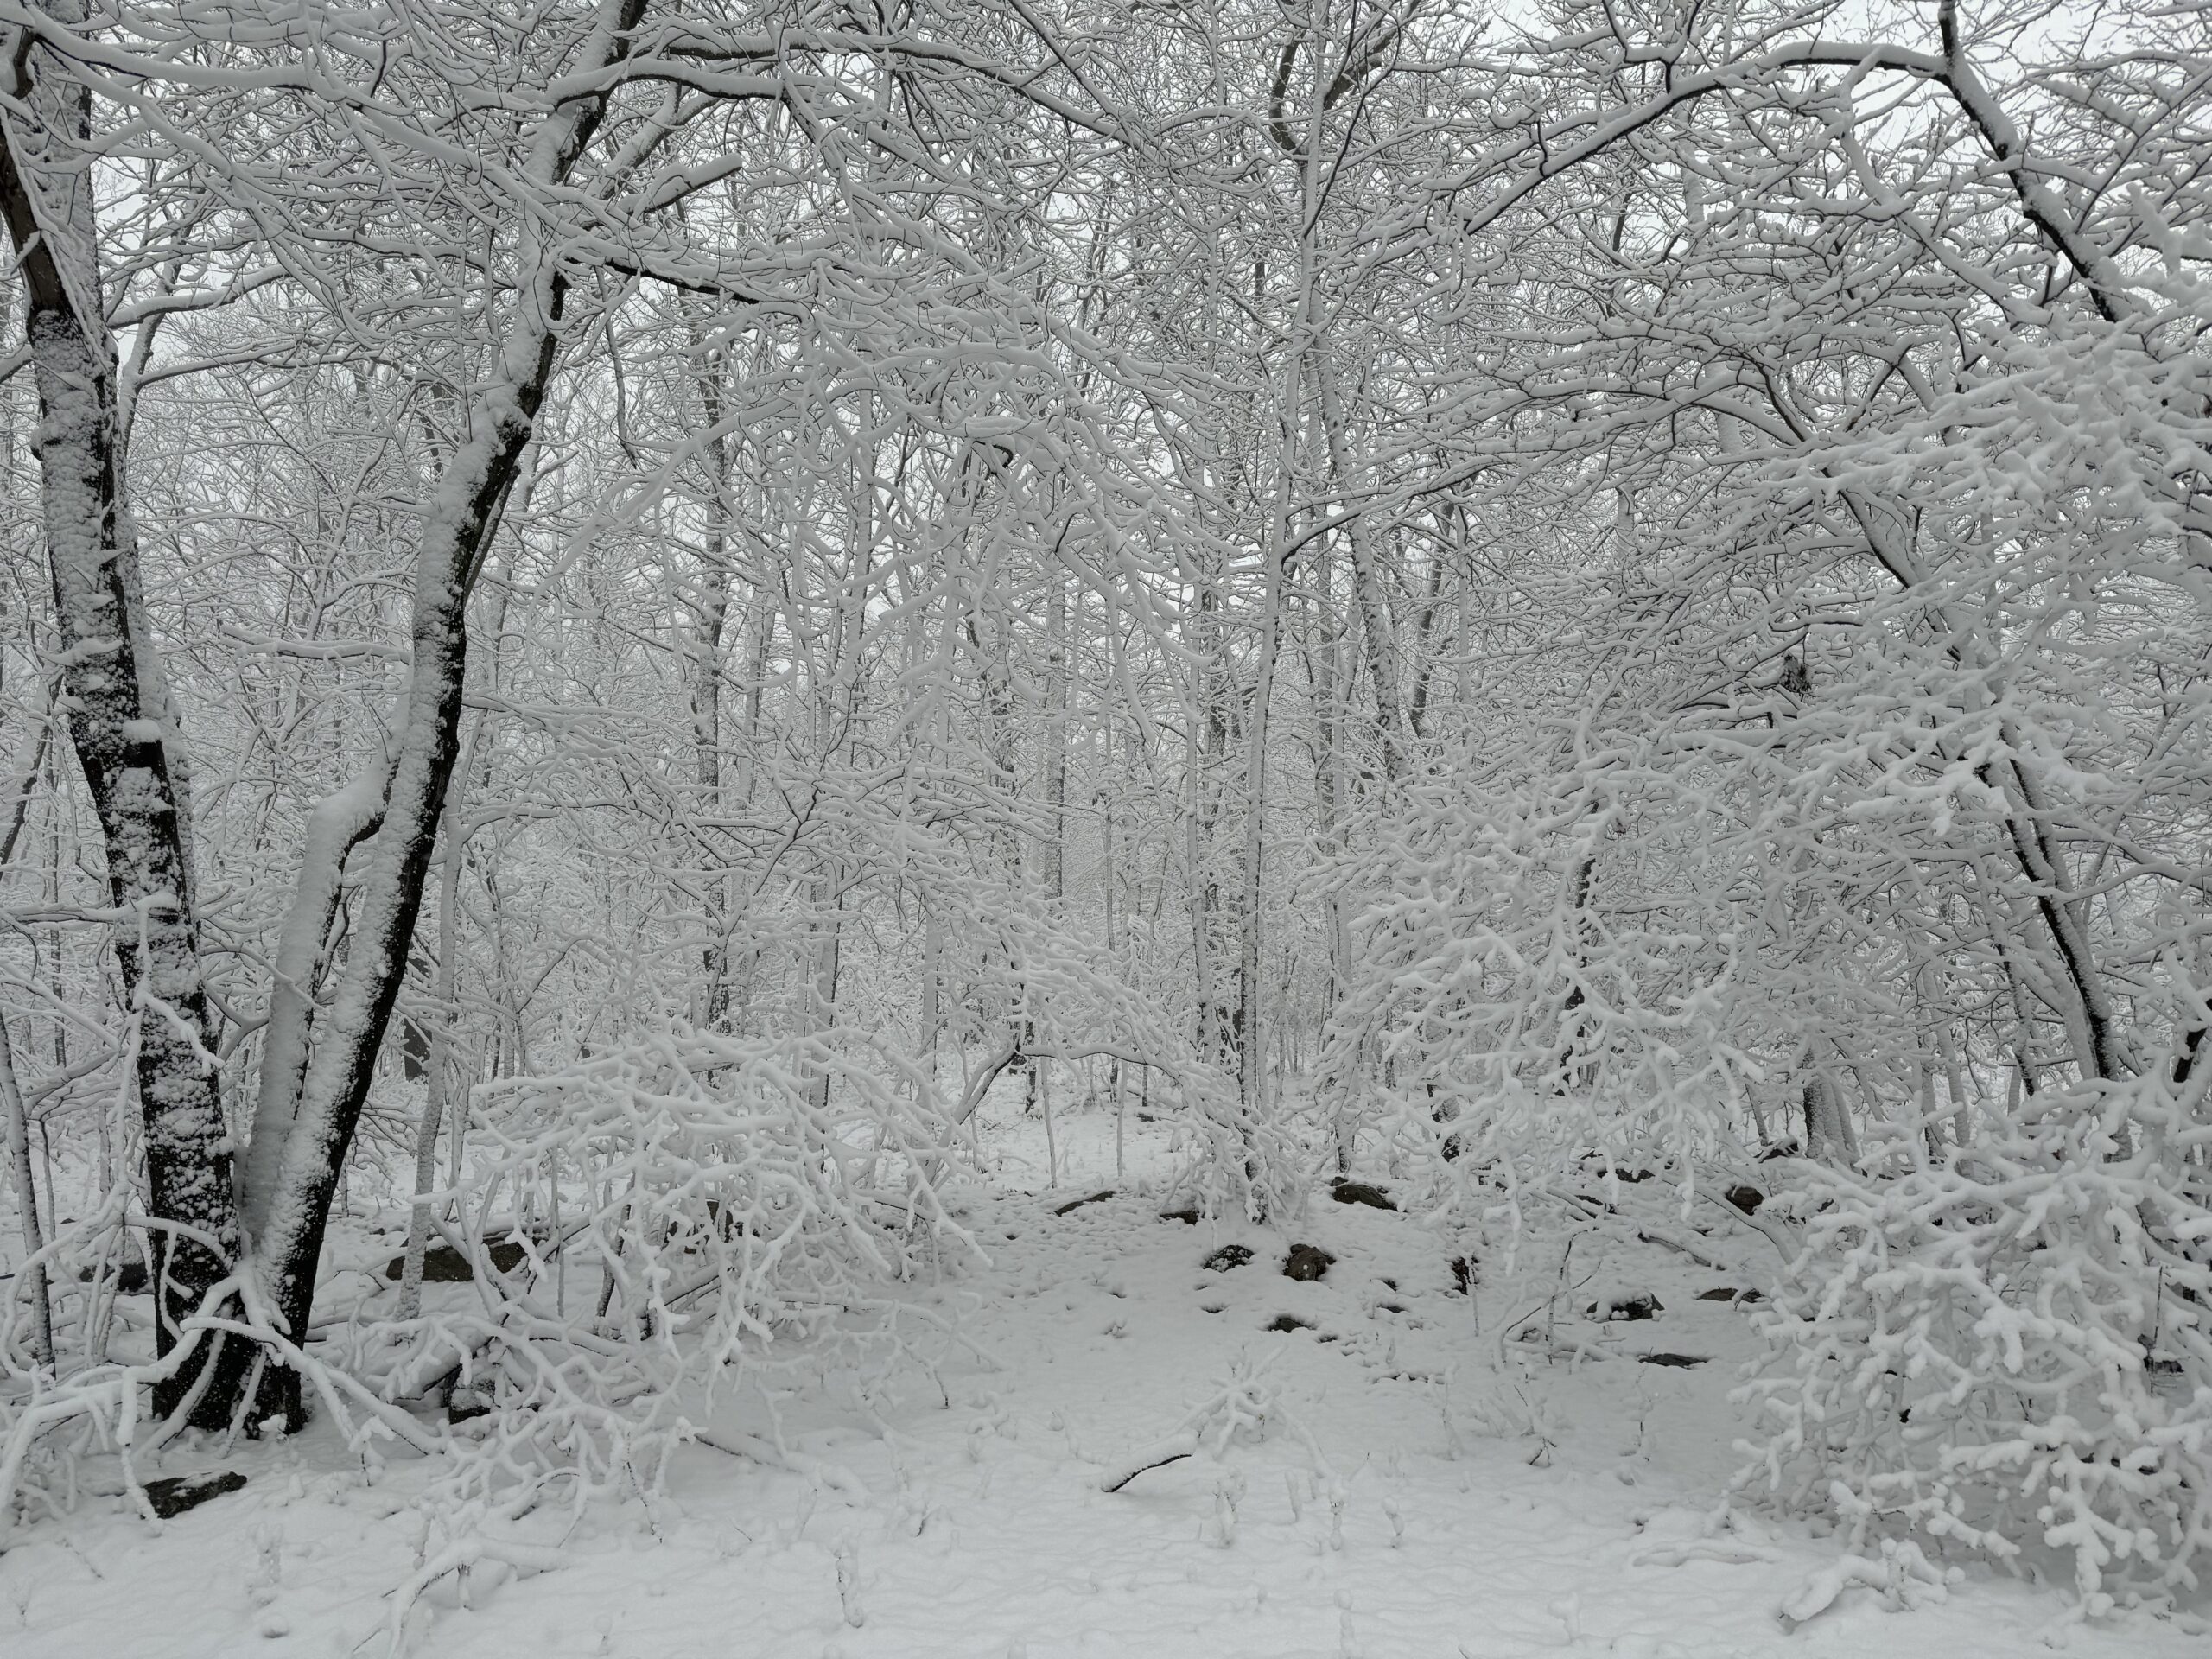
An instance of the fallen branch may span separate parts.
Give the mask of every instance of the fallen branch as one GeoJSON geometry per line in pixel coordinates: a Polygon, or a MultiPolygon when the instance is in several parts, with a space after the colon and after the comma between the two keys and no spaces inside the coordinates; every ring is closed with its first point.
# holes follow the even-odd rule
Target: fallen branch
{"type": "Polygon", "coordinates": [[[1173,1434],[1109,1469],[1101,1478],[1100,1491],[1109,1493],[1117,1491],[1130,1483],[1139,1474],[1192,1456],[1198,1448],[1198,1436],[1195,1431],[1186,1429],[1173,1434]]]}

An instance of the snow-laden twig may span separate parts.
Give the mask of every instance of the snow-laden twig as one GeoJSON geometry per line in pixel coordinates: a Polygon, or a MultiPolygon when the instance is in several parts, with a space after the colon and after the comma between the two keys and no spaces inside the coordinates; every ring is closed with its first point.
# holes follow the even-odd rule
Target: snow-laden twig
{"type": "Polygon", "coordinates": [[[2204,1138],[2186,1096],[2157,1076],[2050,1093],[2033,1114],[1948,1160],[1873,1175],[1809,1170],[1786,1202],[1803,1220],[1803,1243],[1771,1303],[1751,1310],[1772,1356],[1764,1375],[1742,1391],[1760,1407],[1764,1431],[1738,1482],[1746,1490],[1834,1514],[1852,1551],[1910,1533],[2011,1563],[2031,1543],[2070,1554],[2076,1592],[2090,1613],[2110,1607],[2116,1594],[2169,1594],[2191,1587],[2212,1544],[2212,1201],[2184,1149],[2204,1138]]]}
{"type": "Polygon", "coordinates": [[[1305,1446],[1317,1472],[1333,1491],[1336,1483],[1333,1472],[1313,1435],[1281,1402],[1280,1385],[1264,1377],[1277,1354],[1259,1358],[1240,1357],[1214,1391],[1190,1411],[1171,1433],[1109,1466],[1099,1477],[1100,1491],[1118,1491],[1142,1472],[1205,1452],[1218,1459],[1233,1442],[1261,1438],[1272,1426],[1287,1430],[1305,1446]]]}

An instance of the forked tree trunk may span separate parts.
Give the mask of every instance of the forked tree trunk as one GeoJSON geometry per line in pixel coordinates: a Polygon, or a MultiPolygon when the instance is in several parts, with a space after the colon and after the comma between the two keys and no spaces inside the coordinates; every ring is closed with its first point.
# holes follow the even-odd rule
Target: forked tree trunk
{"type": "MultiPolygon", "coordinates": [[[[467,654],[467,602],[530,442],[555,363],[569,283],[552,249],[529,229],[517,254],[520,281],[499,356],[472,400],[467,439],[449,458],[419,545],[414,576],[411,676],[398,718],[381,821],[359,888],[350,951],[327,1009],[316,1021],[310,1053],[289,1106],[255,1128],[272,1144],[257,1148],[247,1205],[261,1223],[252,1237],[253,1262],[278,1322],[295,1342],[305,1339],[329,1209],[404,976],[455,756],[467,654]]],[[[532,178],[550,187],[564,181],[598,129],[606,105],[604,93],[564,103],[534,136],[525,168],[532,178]]],[[[576,63],[601,70],[621,60],[646,0],[612,0],[576,63]]],[[[327,872],[303,869],[299,901],[312,905],[327,872]]],[[[283,1372],[287,1415],[299,1419],[299,1378],[283,1372]]]]}
{"type": "MultiPolygon", "coordinates": [[[[263,1223],[254,1239],[256,1262],[278,1319],[296,1342],[304,1337],[330,1205],[403,977],[455,754],[467,649],[466,603],[481,553],[496,524],[550,375],[567,282],[550,268],[525,288],[491,386],[477,394],[473,437],[454,454],[439,492],[446,510],[433,518],[417,556],[412,667],[382,821],[362,883],[347,960],[318,1028],[288,1117],[257,1123],[254,1170],[264,1182],[249,1191],[249,1206],[263,1223]]],[[[321,875],[303,870],[301,899],[307,899],[321,875]]]]}

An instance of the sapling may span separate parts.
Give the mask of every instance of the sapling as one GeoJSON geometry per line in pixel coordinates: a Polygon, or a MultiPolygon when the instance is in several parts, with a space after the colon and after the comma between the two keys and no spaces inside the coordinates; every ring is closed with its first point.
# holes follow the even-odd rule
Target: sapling
{"type": "Polygon", "coordinates": [[[841,1538],[836,1547],[837,1583],[842,1615],[847,1624],[856,1629],[862,1627],[866,1621],[860,1598],[858,1548],[852,1538],[841,1538]]]}

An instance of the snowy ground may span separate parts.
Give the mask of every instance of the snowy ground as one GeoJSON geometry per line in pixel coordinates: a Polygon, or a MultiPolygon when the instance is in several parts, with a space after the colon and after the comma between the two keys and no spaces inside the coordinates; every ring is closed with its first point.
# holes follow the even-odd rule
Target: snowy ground
{"type": "MultiPolygon", "coordinates": [[[[1784,1599],[1839,1559],[1837,1543],[1720,1505],[1738,1422],[1725,1397],[1749,1345],[1739,1311],[1697,1294],[1754,1275],[1719,1274],[1666,1252],[1580,1243],[1554,1321],[1553,1347],[1586,1346],[1580,1360],[1497,1362],[1497,1322],[1525,1309],[1535,1275],[1481,1293],[1486,1341],[1449,1268],[1456,1245],[1397,1214],[1319,1198],[1290,1233],[1338,1256],[1323,1281],[1297,1284],[1279,1272],[1291,1235],[1162,1220],[1163,1193],[1135,1190],[1159,1149],[1135,1122],[1121,1196],[1053,1213],[1113,1179],[1111,1119],[1061,1124],[1061,1185],[1047,1192],[1036,1125],[1003,1126],[995,1180],[969,1196],[969,1217],[993,1260],[937,1297],[996,1363],[949,1362],[938,1387],[917,1375],[880,1415],[803,1399],[785,1414],[791,1448],[837,1471],[809,1478],[697,1446],[681,1454],[653,1537],[637,1504],[594,1515],[569,1539],[561,1567],[520,1579],[479,1571],[466,1599],[448,1578],[409,1621],[411,1653],[487,1659],[997,1658],[1123,1655],[1195,1659],[1490,1659],[1565,1652],[1692,1659],[1783,1655],[2006,1659],[2060,1643],[2075,1655],[2202,1658],[2205,1638],[2147,1618],[2069,1630],[2057,1595],[1974,1570],[1941,1601],[1903,1611],[1857,1587],[1801,1627],[1778,1618],[1784,1599]],[[1101,1471],[1169,1433],[1238,1363],[1262,1363],[1291,1420],[1253,1443],[1154,1469],[1109,1495],[1101,1471]],[[1611,1290],[1654,1293],[1664,1311],[1649,1321],[1593,1324],[1582,1310],[1611,1290]],[[1226,1273],[1200,1267],[1209,1252],[1241,1242],[1255,1259],[1226,1273]],[[1671,1370],[1630,1357],[1659,1351],[1709,1357],[1706,1366],[1671,1370]],[[1313,1327],[1278,1334],[1263,1328],[1286,1313],[1313,1327]]],[[[225,1459],[248,1486],[157,1528],[111,1496],[90,1497],[69,1530],[34,1529],[0,1559],[0,1654],[29,1659],[383,1655],[386,1594],[416,1567],[420,1466],[396,1458],[373,1485],[321,1434],[225,1459]]]]}

